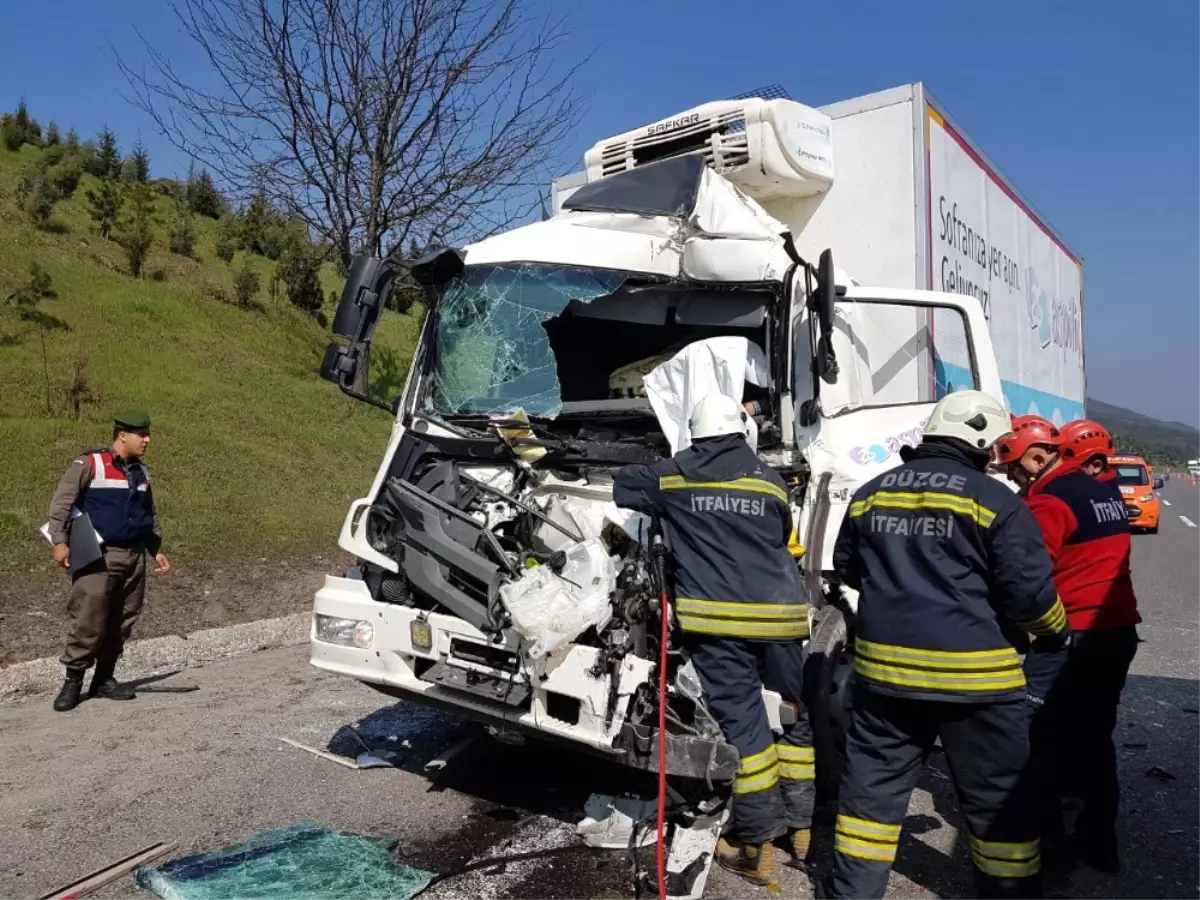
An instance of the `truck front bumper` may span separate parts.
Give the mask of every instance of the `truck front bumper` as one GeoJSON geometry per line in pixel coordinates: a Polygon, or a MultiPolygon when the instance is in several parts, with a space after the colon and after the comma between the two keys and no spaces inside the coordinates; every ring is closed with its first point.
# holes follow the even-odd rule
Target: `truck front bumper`
{"type": "MultiPolygon", "coordinates": [[[[599,650],[569,643],[532,668],[503,644],[489,643],[488,637],[458,617],[375,601],[362,580],[326,575],[323,587],[315,594],[309,660],[316,668],[357,679],[389,695],[475,719],[506,733],[518,733],[563,741],[631,767],[657,772],[657,732],[625,721],[631,696],[651,676],[651,662],[627,655],[617,672],[617,696],[609,718],[611,676],[591,676],[599,650]],[[318,617],[347,621],[346,638],[332,643],[318,625],[318,617]]],[[[682,735],[668,735],[668,775],[731,782],[736,772],[739,753],[731,744],[682,735]]]]}

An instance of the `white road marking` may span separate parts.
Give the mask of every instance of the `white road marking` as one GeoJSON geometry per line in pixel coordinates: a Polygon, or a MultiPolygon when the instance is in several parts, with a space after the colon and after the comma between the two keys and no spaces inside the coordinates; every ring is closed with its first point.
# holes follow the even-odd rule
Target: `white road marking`
{"type": "Polygon", "coordinates": [[[1172,505],[1169,501],[1165,499],[1160,497],[1161,502],[1166,506],[1170,507],[1172,505]]]}
{"type": "Polygon", "coordinates": [[[1182,522],[1187,526],[1192,528],[1196,528],[1198,526],[1193,522],[1186,516],[1180,515],[1179,517],[1182,522]]]}

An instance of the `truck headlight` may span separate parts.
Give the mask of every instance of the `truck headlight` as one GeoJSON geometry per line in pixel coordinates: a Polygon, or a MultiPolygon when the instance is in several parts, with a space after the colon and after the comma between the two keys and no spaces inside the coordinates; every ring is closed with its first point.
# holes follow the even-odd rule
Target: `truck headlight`
{"type": "Polygon", "coordinates": [[[369,648],[372,644],[374,632],[372,624],[366,621],[315,614],[315,626],[316,638],[322,642],[365,649],[369,648]]]}

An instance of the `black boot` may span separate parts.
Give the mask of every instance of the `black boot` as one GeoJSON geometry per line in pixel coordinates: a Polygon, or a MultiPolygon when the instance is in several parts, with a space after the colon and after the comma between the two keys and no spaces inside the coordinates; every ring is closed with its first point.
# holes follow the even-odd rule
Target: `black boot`
{"type": "Polygon", "coordinates": [[[98,662],[89,688],[88,696],[93,698],[97,697],[114,700],[131,700],[136,698],[136,694],[132,687],[120,684],[114,679],[115,662],[98,662]]]}
{"type": "Polygon", "coordinates": [[[85,670],[81,669],[68,668],[62,687],[53,702],[53,710],[62,712],[72,710],[79,704],[85,670]]]}

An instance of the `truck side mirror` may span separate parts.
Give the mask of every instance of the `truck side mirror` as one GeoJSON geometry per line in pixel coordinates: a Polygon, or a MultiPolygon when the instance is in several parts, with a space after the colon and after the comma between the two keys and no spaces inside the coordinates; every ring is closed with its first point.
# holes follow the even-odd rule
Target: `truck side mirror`
{"type": "Polygon", "coordinates": [[[368,335],[379,317],[383,306],[381,294],[390,282],[390,272],[384,273],[385,264],[381,259],[367,256],[357,256],[352,263],[335,316],[332,329],[334,335],[352,340],[358,340],[368,335]]]}
{"type": "Polygon", "coordinates": [[[816,290],[813,299],[815,305],[814,312],[817,318],[819,329],[819,337],[817,351],[818,372],[822,379],[831,384],[836,383],[839,372],[839,368],[833,348],[832,339],[834,308],[836,300],[836,279],[831,250],[827,249],[820,254],[818,265],[816,290]]]}

